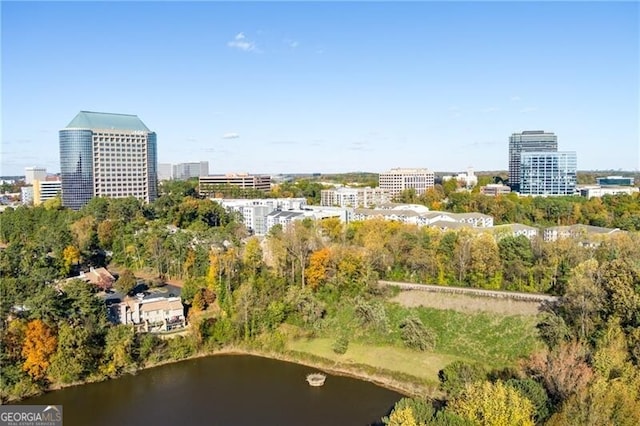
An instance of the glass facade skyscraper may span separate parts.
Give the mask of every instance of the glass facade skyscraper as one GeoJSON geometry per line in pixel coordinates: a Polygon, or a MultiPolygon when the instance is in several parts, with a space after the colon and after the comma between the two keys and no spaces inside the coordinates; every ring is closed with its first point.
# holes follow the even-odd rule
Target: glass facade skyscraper
{"type": "Polygon", "coordinates": [[[59,132],[60,146],[61,177],[62,181],[62,204],[67,207],[76,210],[80,209],[84,205],[93,197],[93,167],[92,134],[92,130],[70,129],[66,129],[59,132]]]}
{"type": "Polygon", "coordinates": [[[520,180],[521,174],[520,170],[521,158],[521,154],[525,152],[557,152],[557,137],[554,133],[537,130],[532,131],[524,131],[520,133],[514,133],[510,136],[509,143],[509,172],[508,181],[509,185],[513,191],[520,191],[520,180]]]}
{"type": "Polygon", "coordinates": [[[136,115],[115,114],[81,111],[66,128],[59,132],[62,187],[62,199],[63,205],[75,210],[79,209],[95,196],[100,196],[117,198],[133,196],[147,203],[157,199],[157,159],[156,134],[148,129],[136,115]]]}
{"type": "Polygon", "coordinates": [[[576,192],[577,174],[577,157],[575,152],[562,151],[560,152],[524,152],[521,154],[520,175],[520,194],[525,195],[545,195],[549,196],[572,195],[576,192]]]}

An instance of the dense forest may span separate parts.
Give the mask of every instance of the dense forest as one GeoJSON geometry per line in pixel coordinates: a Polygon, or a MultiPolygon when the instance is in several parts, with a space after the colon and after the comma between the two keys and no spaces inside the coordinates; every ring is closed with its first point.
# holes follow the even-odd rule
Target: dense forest
{"type": "MultiPolygon", "coordinates": [[[[619,232],[593,246],[569,239],[552,242],[463,231],[449,232],[375,220],[345,224],[335,220],[295,222],[285,229],[276,226],[264,240],[249,236],[240,219],[214,202],[198,198],[193,183],[175,182],[163,186],[161,198],[146,206],[134,199],[94,199],[78,213],[61,207],[57,199],[35,208],[6,209],[0,216],[0,312],[2,316],[0,390],[3,401],[23,397],[55,385],[108,378],[168,360],[181,359],[232,345],[270,352],[288,352],[288,342],[297,337],[329,339],[335,354],[347,353],[356,345],[395,347],[426,355],[435,351],[464,354],[442,369],[431,394],[402,400],[384,422],[395,425],[426,424],[640,424],[640,237],[637,232],[619,232]],[[507,330],[522,327],[520,318],[505,319],[493,345],[504,345],[504,353],[489,353],[462,327],[442,328],[444,311],[402,307],[389,301],[389,290],[376,286],[378,279],[550,293],[561,297],[537,317],[537,334],[514,346],[507,330]],[[165,339],[107,323],[104,303],[94,296],[98,289],[77,280],[58,290],[55,281],[76,275],[81,268],[109,265],[124,271],[146,271],[161,281],[172,279],[183,281],[182,298],[188,310],[190,329],[188,335],[165,339]],[[460,338],[455,345],[446,340],[453,332],[460,338]]],[[[638,224],[639,198],[619,196],[597,201],[603,219],[638,224]]],[[[530,208],[532,222],[559,222],[549,200],[504,198],[525,216],[530,208]]],[[[584,222],[590,201],[572,199],[552,201],[569,205],[570,216],[578,209],[584,222]]],[[[487,209],[498,203],[500,199],[488,199],[487,209]]],[[[455,202],[457,193],[449,193],[447,202],[455,202]]],[[[470,324],[463,314],[459,315],[460,324],[470,324]]]]}

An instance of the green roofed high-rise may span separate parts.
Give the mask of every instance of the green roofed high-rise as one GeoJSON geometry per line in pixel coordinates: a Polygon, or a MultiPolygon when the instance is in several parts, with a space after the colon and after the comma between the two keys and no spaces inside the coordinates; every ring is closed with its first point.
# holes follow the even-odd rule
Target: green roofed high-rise
{"type": "Polygon", "coordinates": [[[66,127],[59,132],[62,187],[62,201],[64,206],[77,210],[83,206],[93,197],[99,196],[117,198],[133,196],[146,202],[151,202],[157,198],[157,158],[156,135],[135,115],[81,111],[66,127]]]}

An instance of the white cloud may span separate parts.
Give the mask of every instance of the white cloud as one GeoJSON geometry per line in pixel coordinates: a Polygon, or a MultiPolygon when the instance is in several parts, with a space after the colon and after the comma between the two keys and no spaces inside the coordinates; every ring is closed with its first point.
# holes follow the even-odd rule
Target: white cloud
{"type": "Polygon", "coordinates": [[[291,48],[295,48],[299,46],[300,44],[298,41],[289,39],[285,39],[284,42],[286,44],[291,48]]]}
{"type": "Polygon", "coordinates": [[[527,107],[520,110],[521,113],[529,113],[538,111],[538,108],[536,107],[527,107]]]}
{"type": "Polygon", "coordinates": [[[489,107],[481,110],[481,112],[487,113],[499,111],[499,108],[497,107],[489,107]]]}
{"type": "Polygon", "coordinates": [[[510,98],[511,101],[516,102],[521,100],[521,97],[516,95],[515,95],[510,98]]]}
{"type": "Polygon", "coordinates": [[[235,48],[247,52],[251,51],[255,51],[256,49],[255,43],[247,39],[242,31],[235,36],[233,40],[229,41],[227,44],[228,47],[235,48]]]}
{"type": "Polygon", "coordinates": [[[233,132],[228,132],[222,135],[223,140],[224,139],[236,139],[240,137],[241,136],[237,133],[233,132]]]}

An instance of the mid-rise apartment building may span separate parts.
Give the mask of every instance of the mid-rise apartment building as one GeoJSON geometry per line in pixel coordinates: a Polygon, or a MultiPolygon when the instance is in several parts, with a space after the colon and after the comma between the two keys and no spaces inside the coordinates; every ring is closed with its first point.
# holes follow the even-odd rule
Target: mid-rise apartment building
{"type": "Polygon", "coordinates": [[[86,204],[92,197],[104,197],[119,198],[132,196],[146,202],[154,201],[157,197],[157,156],[156,135],[135,115],[82,111],[70,122],[67,127],[59,132],[62,188],[62,201],[64,206],[77,210],[86,204]]]}
{"type": "Polygon", "coordinates": [[[527,152],[556,152],[558,149],[557,136],[553,133],[540,130],[524,131],[520,133],[514,133],[510,136],[509,143],[509,175],[508,179],[509,185],[513,191],[520,191],[521,175],[520,167],[521,165],[521,154],[527,152]]]}
{"type": "Polygon", "coordinates": [[[414,189],[417,195],[423,195],[427,190],[434,187],[435,179],[435,173],[424,168],[394,168],[387,172],[379,174],[379,185],[380,189],[385,191],[392,197],[396,196],[407,189],[414,189]]]}
{"type": "Polygon", "coordinates": [[[213,198],[212,200],[220,204],[228,210],[240,213],[244,224],[248,230],[256,235],[266,235],[268,228],[266,218],[273,211],[281,211],[300,210],[306,207],[307,203],[306,198],[275,198],[271,199],[267,198],[263,199],[219,199],[213,198]]]}
{"type": "Polygon", "coordinates": [[[368,187],[362,188],[351,188],[343,187],[334,189],[321,190],[321,206],[337,206],[345,208],[368,208],[390,202],[391,198],[390,194],[386,191],[380,188],[372,188],[368,187]]]}

